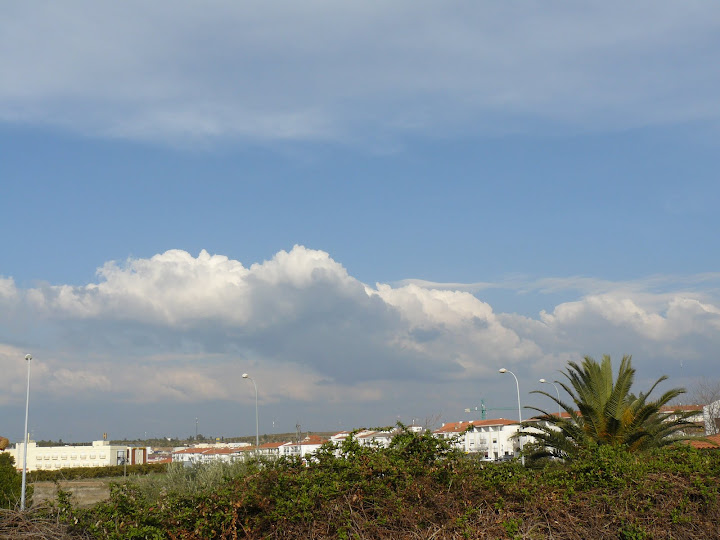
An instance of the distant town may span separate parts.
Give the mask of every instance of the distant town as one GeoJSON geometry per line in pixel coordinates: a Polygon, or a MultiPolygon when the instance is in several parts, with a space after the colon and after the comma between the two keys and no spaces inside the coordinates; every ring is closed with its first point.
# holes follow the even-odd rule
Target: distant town
{"type": "MultiPolygon", "coordinates": [[[[360,445],[388,447],[394,434],[402,428],[419,433],[430,429],[437,436],[446,439],[463,452],[477,455],[478,459],[488,461],[504,461],[518,458],[523,447],[533,438],[529,436],[516,437],[521,425],[517,421],[498,418],[443,423],[437,430],[426,426],[413,425],[400,427],[317,433],[301,432],[300,425],[295,433],[271,434],[232,438],[206,438],[201,435],[184,440],[172,439],[157,439],[130,441],[109,440],[105,433],[102,439],[86,443],[65,444],[61,441],[29,441],[27,449],[27,471],[53,470],[81,467],[97,467],[154,463],[181,463],[187,466],[216,462],[227,462],[260,457],[266,458],[295,457],[308,458],[324,444],[329,442],[339,444],[352,435],[360,445]]],[[[689,419],[696,426],[694,433],[705,438],[689,443],[701,448],[720,448],[720,401],[705,405],[664,406],[661,411],[671,421],[677,412],[692,413],[689,419]]],[[[13,457],[18,471],[23,469],[24,442],[18,442],[7,450],[13,457]]]]}

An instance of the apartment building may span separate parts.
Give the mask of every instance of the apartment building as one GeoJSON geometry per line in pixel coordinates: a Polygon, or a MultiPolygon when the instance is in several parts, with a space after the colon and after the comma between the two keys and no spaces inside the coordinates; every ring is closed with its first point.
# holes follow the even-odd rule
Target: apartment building
{"type": "MultiPolygon", "coordinates": [[[[141,464],[147,462],[147,448],[112,445],[106,440],[93,441],[90,445],[69,445],[49,447],[38,447],[35,441],[29,441],[27,448],[27,470],[56,470],[65,468],[84,467],[98,467],[128,464],[141,464]]],[[[24,450],[25,442],[16,443],[14,448],[7,450],[14,458],[16,468],[21,471],[23,467],[24,450]]]]}
{"type": "Polygon", "coordinates": [[[435,435],[452,441],[456,447],[467,453],[479,454],[483,460],[492,461],[508,459],[518,456],[525,437],[520,440],[512,437],[519,431],[520,426],[515,420],[501,419],[462,421],[443,424],[441,428],[434,431],[435,435]]]}

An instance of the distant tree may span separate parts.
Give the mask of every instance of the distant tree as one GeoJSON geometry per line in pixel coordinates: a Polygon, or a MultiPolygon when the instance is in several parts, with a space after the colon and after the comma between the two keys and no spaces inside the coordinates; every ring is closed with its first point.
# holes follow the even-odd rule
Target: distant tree
{"type": "Polygon", "coordinates": [[[702,378],[696,385],[691,396],[697,404],[704,406],[705,422],[705,427],[706,435],[712,435],[720,433],[720,379],[712,379],[702,378]]]}
{"type": "Polygon", "coordinates": [[[432,415],[426,416],[422,424],[423,430],[432,432],[438,427],[441,422],[442,414],[438,413],[432,415]]]}
{"type": "Polygon", "coordinates": [[[640,451],[663,446],[684,438],[681,432],[694,424],[685,419],[693,413],[677,413],[672,419],[660,414],[660,408],[686,391],[681,388],[675,388],[667,391],[656,400],[650,401],[649,396],[661,381],[667,380],[666,376],[660,377],[647,392],[635,395],[630,392],[636,371],[631,365],[631,356],[623,356],[617,378],[613,378],[611,357],[605,355],[600,363],[587,355],[580,364],[569,362],[567,371],[563,372],[569,384],[556,380],[570,396],[572,401],[567,403],[544,391],[533,391],[554,400],[568,415],[568,419],[534,407],[529,407],[540,412],[539,421],[526,421],[520,434],[534,437],[538,444],[530,458],[555,457],[570,460],[583,450],[600,445],[621,446],[632,452],[640,451]]]}
{"type": "Polygon", "coordinates": [[[0,454],[0,508],[13,508],[19,503],[21,494],[21,485],[22,481],[20,473],[17,472],[13,456],[4,452],[0,454]]]}

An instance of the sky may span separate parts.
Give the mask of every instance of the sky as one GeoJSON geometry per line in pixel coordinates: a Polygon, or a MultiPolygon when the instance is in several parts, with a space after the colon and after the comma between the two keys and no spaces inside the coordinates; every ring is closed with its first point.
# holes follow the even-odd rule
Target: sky
{"type": "Polygon", "coordinates": [[[517,376],[521,405],[554,410],[539,379],[563,381],[568,361],[632,354],[638,392],[667,374],[658,391],[685,386],[687,404],[698,381],[720,379],[720,282],[718,157],[720,153],[720,6],[706,2],[617,2],[359,1],[256,2],[158,0],[115,3],[28,1],[0,5],[0,435],[22,440],[28,366],[23,357],[32,353],[29,428],[32,438],[74,441],[153,437],[219,436],[255,434],[254,380],[257,386],[260,433],[328,431],[415,422],[430,425],[479,417],[464,410],[485,405],[488,417],[517,418],[518,394],[513,374],[517,376]]]}

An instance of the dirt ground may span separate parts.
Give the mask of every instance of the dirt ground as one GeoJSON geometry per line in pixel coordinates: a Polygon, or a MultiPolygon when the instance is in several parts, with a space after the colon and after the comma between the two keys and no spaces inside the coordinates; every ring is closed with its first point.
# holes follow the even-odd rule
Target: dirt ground
{"type": "MultiPolygon", "coordinates": [[[[99,502],[109,498],[109,482],[118,480],[104,478],[102,479],[92,479],[68,481],[60,481],[59,485],[62,490],[70,492],[74,505],[81,507],[89,507],[99,502]]],[[[57,493],[57,485],[53,482],[37,482],[33,484],[34,489],[32,499],[32,506],[54,501],[57,493]]]]}

